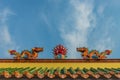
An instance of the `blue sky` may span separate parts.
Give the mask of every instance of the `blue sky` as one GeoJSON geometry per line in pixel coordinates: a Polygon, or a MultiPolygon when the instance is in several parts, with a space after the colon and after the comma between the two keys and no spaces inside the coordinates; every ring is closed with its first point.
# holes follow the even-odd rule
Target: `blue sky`
{"type": "Polygon", "coordinates": [[[14,56],[9,55],[8,50],[10,49],[14,49],[20,52],[25,49],[31,50],[32,47],[36,47],[36,46],[44,48],[44,52],[43,52],[39,54],[39,58],[53,58],[52,49],[58,44],[63,44],[68,50],[68,58],[81,58],[80,53],[76,52],[76,48],[79,47],[84,47],[84,46],[89,48],[89,50],[95,49],[100,51],[104,51],[106,49],[112,49],[112,54],[108,57],[111,58],[120,58],[119,50],[120,48],[120,36],[119,38],[120,30],[120,4],[119,6],[120,1],[118,0],[109,0],[109,2],[104,0],[94,1],[96,0],[0,0],[0,54],[1,54],[0,58],[11,58],[14,56]]]}

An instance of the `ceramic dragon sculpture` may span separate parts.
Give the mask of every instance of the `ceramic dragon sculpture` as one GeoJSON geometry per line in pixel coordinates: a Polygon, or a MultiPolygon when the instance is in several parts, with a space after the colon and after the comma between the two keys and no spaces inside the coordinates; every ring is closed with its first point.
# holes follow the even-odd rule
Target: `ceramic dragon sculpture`
{"type": "Polygon", "coordinates": [[[100,53],[96,50],[93,50],[89,52],[88,48],[84,47],[81,47],[76,49],[77,51],[83,53],[81,55],[83,59],[103,59],[107,58],[106,55],[111,55],[109,54],[113,51],[111,50],[105,50],[105,51],[100,53]]]}
{"type": "Polygon", "coordinates": [[[16,55],[12,58],[17,59],[36,59],[38,57],[38,53],[43,51],[43,48],[39,47],[35,47],[31,49],[33,50],[31,52],[27,50],[25,50],[20,53],[15,50],[9,50],[10,55],[16,55]]]}

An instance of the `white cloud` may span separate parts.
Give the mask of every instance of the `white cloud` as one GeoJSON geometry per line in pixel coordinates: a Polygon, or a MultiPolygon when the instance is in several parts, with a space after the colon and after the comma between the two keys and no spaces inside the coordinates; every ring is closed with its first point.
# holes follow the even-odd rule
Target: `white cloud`
{"type": "Polygon", "coordinates": [[[10,9],[6,8],[4,10],[0,12],[0,22],[3,24],[5,24],[8,19],[9,14],[10,15],[14,15],[14,14],[10,9]]]}
{"type": "Polygon", "coordinates": [[[0,50],[1,48],[0,52],[2,56],[0,58],[10,58],[10,55],[9,55],[7,50],[10,49],[17,49],[18,48],[12,38],[9,32],[9,31],[7,23],[8,17],[14,13],[10,10],[11,9],[6,8],[1,11],[0,12],[0,50]]]}
{"type": "Polygon", "coordinates": [[[77,58],[81,55],[78,56],[76,53],[76,47],[81,46],[85,46],[89,45],[87,43],[87,37],[91,29],[94,28],[95,24],[95,15],[93,13],[93,3],[89,1],[85,1],[81,2],[77,0],[71,0],[70,3],[73,8],[71,15],[70,13],[71,19],[66,20],[69,22],[71,20],[73,21],[70,26],[66,25],[62,25],[61,30],[61,35],[66,44],[70,51],[67,53],[69,54],[68,57],[71,58],[77,58]]]}
{"type": "Polygon", "coordinates": [[[68,53],[68,58],[80,58],[80,55],[77,51],[76,53],[76,48],[79,47],[89,47],[89,49],[96,49],[102,51],[106,49],[111,49],[114,45],[114,43],[109,33],[110,27],[110,25],[106,25],[114,22],[110,22],[110,23],[106,21],[105,20],[109,20],[109,18],[104,20],[104,19],[102,18],[103,22],[102,20],[101,22],[101,18],[104,13],[105,6],[102,6],[98,7],[98,9],[97,13],[93,13],[95,12],[93,11],[95,6],[93,1],[86,0],[82,1],[78,0],[70,0],[70,6],[71,10],[68,15],[64,20],[62,18],[63,22],[62,25],[60,27],[61,36],[63,40],[67,46],[68,50],[69,50],[68,53]],[[98,30],[93,33],[92,31],[97,28],[97,29],[98,30]],[[99,18],[95,16],[97,15],[95,14],[99,14],[100,15],[99,18]],[[98,38],[97,40],[92,39],[93,37],[91,36],[93,36],[96,38],[94,39],[98,38]],[[89,39],[89,38],[91,38],[91,43],[89,39]],[[104,24],[101,26],[99,25],[104,24]],[[99,36],[101,36],[102,37],[97,37],[99,36]],[[94,34],[91,34],[92,33],[94,34]],[[97,33],[99,34],[96,34],[97,33]]]}
{"type": "Polygon", "coordinates": [[[11,42],[11,37],[9,33],[8,29],[5,25],[2,29],[1,33],[1,37],[3,38],[0,39],[6,43],[11,43],[12,41],[11,42]]]}
{"type": "Polygon", "coordinates": [[[114,45],[115,44],[111,34],[114,26],[115,26],[114,20],[112,19],[112,17],[110,17],[106,19],[105,18],[102,18],[106,20],[106,22],[105,23],[102,23],[103,25],[102,25],[102,31],[98,31],[98,32],[101,32],[99,33],[100,35],[99,35],[99,40],[95,42],[95,47],[97,50],[103,51],[107,49],[113,49],[114,48],[114,45]],[[102,33],[102,34],[101,34],[102,33]]]}

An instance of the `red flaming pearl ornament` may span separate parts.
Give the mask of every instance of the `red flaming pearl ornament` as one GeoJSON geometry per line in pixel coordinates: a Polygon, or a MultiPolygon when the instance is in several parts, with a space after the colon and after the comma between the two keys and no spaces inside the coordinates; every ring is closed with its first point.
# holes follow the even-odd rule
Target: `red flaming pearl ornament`
{"type": "Polygon", "coordinates": [[[66,55],[67,51],[67,49],[62,45],[60,44],[56,46],[53,51],[54,54],[57,55],[59,54],[66,55]]]}

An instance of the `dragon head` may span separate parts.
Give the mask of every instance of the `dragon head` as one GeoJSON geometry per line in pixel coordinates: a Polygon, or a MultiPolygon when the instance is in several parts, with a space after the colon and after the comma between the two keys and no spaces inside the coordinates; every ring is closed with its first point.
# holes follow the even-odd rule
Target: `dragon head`
{"type": "Polygon", "coordinates": [[[112,52],[112,50],[105,50],[106,55],[110,55],[112,52]]]}
{"type": "Polygon", "coordinates": [[[85,47],[82,47],[75,49],[79,52],[86,52],[84,51],[89,50],[85,47]]]}
{"type": "Polygon", "coordinates": [[[16,50],[9,50],[7,51],[11,54],[9,55],[15,55],[16,54],[16,50]]]}
{"type": "Polygon", "coordinates": [[[43,48],[39,47],[36,47],[32,48],[33,51],[38,52],[42,52],[43,50],[43,48]]]}

